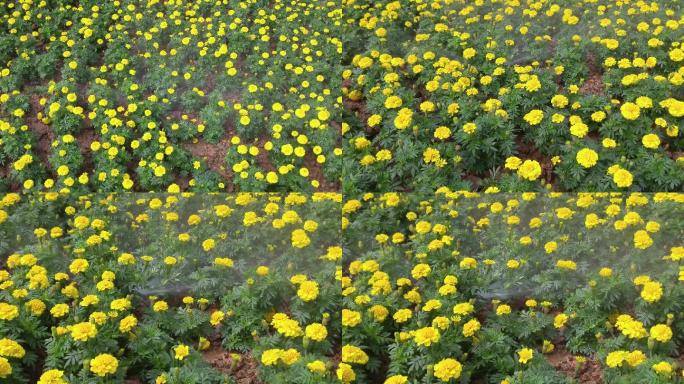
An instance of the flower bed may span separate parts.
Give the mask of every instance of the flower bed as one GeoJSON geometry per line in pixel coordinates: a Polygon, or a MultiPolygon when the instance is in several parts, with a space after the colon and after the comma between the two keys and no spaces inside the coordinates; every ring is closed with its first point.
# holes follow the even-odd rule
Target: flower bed
{"type": "Polygon", "coordinates": [[[275,7],[269,1],[173,2],[119,0],[105,3],[60,1],[8,3],[0,4],[3,20],[0,42],[0,191],[70,191],[81,194],[91,191],[332,191],[339,181],[339,128],[334,121],[338,109],[339,69],[342,46],[336,26],[342,14],[333,2],[276,3],[275,7]]]}
{"type": "Polygon", "coordinates": [[[344,348],[360,348],[361,352],[349,355],[340,378],[345,382],[398,384],[403,383],[661,383],[680,382],[683,372],[682,353],[684,258],[681,195],[606,195],[574,194],[536,195],[532,193],[481,195],[443,192],[432,195],[404,194],[369,195],[344,203],[344,262],[342,323],[344,348]]]}
{"type": "Polygon", "coordinates": [[[125,379],[143,383],[333,383],[334,374],[331,370],[341,334],[339,315],[339,285],[334,278],[341,255],[339,220],[339,195],[168,195],[136,194],[111,195],[97,194],[76,198],[55,194],[30,197],[8,194],[0,202],[0,254],[0,379],[4,382],[72,383],[121,382],[125,379]]]}
{"type": "Polygon", "coordinates": [[[680,89],[684,81],[684,52],[681,46],[682,11],[680,2],[653,2],[648,5],[624,2],[546,2],[444,1],[347,1],[346,15],[354,24],[345,32],[343,90],[346,109],[343,119],[345,190],[353,192],[376,191],[433,191],[441,186],[467,190],[496,187],[503,191],[533,191],[546,187],[561,191],[671,191],[684,189],[684,142],[681,130],[684,102],[680,89]]]}

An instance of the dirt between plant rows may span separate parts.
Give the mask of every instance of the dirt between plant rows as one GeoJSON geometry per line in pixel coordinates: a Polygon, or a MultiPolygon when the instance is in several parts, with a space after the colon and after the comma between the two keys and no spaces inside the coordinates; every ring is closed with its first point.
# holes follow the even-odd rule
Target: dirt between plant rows
{"type": "Polygon", "coordinates": [[[593,384],[603,384],[603,377],[601,365],[596,359],[587,357],[585,362],[581,363],[577,363],[575,356],[564,348],[559,346],[551,353],[545,356],[550,365],[566,376],[576,380],[580,383],[593,384]]]}
{"type": "MultiPolygon", "coordinates": [[[[226,136],[215,144],[209,143],[202,139],[179,144],[185,149],[191,153],[193,157],[204,160],[208,168],[221,176],[226,182],[226,192],[234,192],[232,169],[225,164],[226,152],[230,145],[230,139],[236,132],[231,122],[226,122],[226,136]]],[[[31,109],[25,120],[30,130],[36,135],[36,145],[34,150],[41,162],[45,165],[50,177],[55,178],[56,174],[50,163],[49,159],[52,153],[52,144],[56,137],[51,127],[38,119],[37,113],[41,111],[45,112],[45,107],[40,104],[40,99],[45,96],[35,89],[42,84],[27,86],[27,90],[30,95],[29,101],[31,109]]],[[[79,133],[74,135],[84,160],[82,171],[90,173],[94,167],[90,147],[91,143],[99,139],[98,134],[87,116],[83,122],[83,126],[79,133]]],[[[310,179],[318,181],[320,185],[318,190],[323,192],[340,191],[340,180],[328,180],[323,173],[321,164],[315,161],[315,156],[308,152],[303,164],[310,170],[310,179]]],[[[275,171],[276,167],[271,162],[266,151],[261,150],[257,158],[258,165],[266,171],[275,171]]],[[[184,114],[192,121],[197,121],[198,117],[196,113],[175,109],[168,115],[180,119],[184,114]]],[[[183,190],[188,188],[190,177],[183,177],[178,175],[175,181],[183,190]]],[[[0,168],[0,177],[7,177],[11,172],[11,163],[0,168]]],[[[232,92],[225,95],[227,99],[234,103],[239,100],[239,93],[232,92]]],[[[87,88],[83,85],[79,85],[78,93],[81,99],[85,99],[87,88]]],[[[258,139],[256,144],[265,142],[270,138],[266,135],[258,139]]],[[[11,190],[20,190],[21,186],[13,183],[11,190]]],[[[208,80],[213,83],[213,77],[208,80]]]]}
{"type": "Polygon", "coordinates": [[[240,354],[240,358],[237,362],[232,359],[231,354],[224,350],[219,346],[212,346],[209,350],[202,352],[203,359],[220,372],[225,374],[234,379],[237,384],[262,384],[258,377],[258,362],[250,353],[240,354]]]}
{"type": "MultiPolygon", "coordinates": [[[[258,363],[254,357],[249,353],[239,354],[240,357],[239,361],[233,361],[229,353],[224,350],[219,346],[213,346],[205,351],[201,352],[203,358],[207,363],[218,371],[231,378],[237,384],[263,384],[258,377],[258,363]]],[[[124,380],[124,384],[142,384],[143,382],[139,377],[132,377],[124,380]]]]}

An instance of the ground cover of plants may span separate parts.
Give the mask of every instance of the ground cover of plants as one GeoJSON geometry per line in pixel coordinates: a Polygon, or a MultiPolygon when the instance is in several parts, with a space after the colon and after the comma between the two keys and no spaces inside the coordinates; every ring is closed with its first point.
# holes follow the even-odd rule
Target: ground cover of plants
{"type": "Polygon", "coordinates": [[[30,196],[7,194],[0,199],[0,379],[1,383],[112,383],[199,384],[222,383],[248,384],[269,383],[333,383],[341,335],[339,282],[335,278],[342,253],[340,235],[340,194],[228,194],[98,194],[79,196],[50,193],[30,196]]]}
{"type": "Polygon", "coordinates": [[[0,1],[0,383],[309,384],[457,384],[684,383],[684,222],[684,133],[684,13],[678,0],[340,0],[39,0],[0,1]]]}
{"type": "Polygon", "coordinates": [[[494,194],[454,193],[444,189],[434,194],[369,194],[345,201],[343,208],[344,247],[342,289],[343,364],[338,372],[343,382],[398,384],[455,383],[539,384],[582,383],[681,383],[684,378],[684,246],[683,200],[681,194],[494,194]],[[350,353],[345,360],[345,347],[350,353]]]}
{"type": "Polygon", "coordinates": [[[463,190],[482,189],[495,186],[504,191],[531,191],[549,187],[559,191],[679,191],[684,189],[684,141],[681,128],[684,111],[684,58],[682,25],[684,18],[681,1],[495,1],[491,0],[375,1],[344,0],[345,12],[343,94],[344,191],[358,193],[369,191],[433,191],[442,186],[463,190]]]}
{"type": "Polygon", "coordinates": [[[338,3],[327,1],[272,1],[258,0],[198,1],[118,0],[110,1],[0,1],[0,191],[71,191],[76,193],[120,191],[332,191],[339,182],[339,126],[334,122],[339,100],[341,40],[338,31],[342,14],[338,3]]]}

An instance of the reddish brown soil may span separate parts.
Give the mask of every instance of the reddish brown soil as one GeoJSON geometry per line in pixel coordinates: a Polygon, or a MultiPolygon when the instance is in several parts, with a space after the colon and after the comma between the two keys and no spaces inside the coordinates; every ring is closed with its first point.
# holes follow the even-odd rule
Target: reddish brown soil
{"type": "Polygon", "coordinates": [[[602,76],[601,67],[596,62],[596,58],[592,53],[588,53],[586,59],[589,70],[589,76],[580,87],[580,92],[584,94],[601,95],[605,95],[605,90],[603,81],[602,76]]]}
{"type": "MultiPolygon", "coordinates": [[[[374,136],[380,131],[379,127],[370,127],[367,125],[367,121],[371,114],[368,110],[365,102],[361,101],[355,101],[351,100],[347,97],[344,97],[343,102],[344,108],[355,113],[357,117],[361,122],[364,126],[364,129],[368,135],[374,136]]],[[[352,84],[350,80],[348,79],[343,82],[343,87],[349,88],[352,84]]]]}
{"type": "Polygon", "coordinates": [[[470,182],[475,190],[479,190],[482,183],[482,177],[472,174],[468,174],[464,176],[464,179],[470,182]]]}
{"type": "Polygon", "coordinates": [[[315,156],[310,152],[306,154],[304,161],[304,165],[310,172],[310,178],[317,180],[320,184],[318,191],[327,192],[335,192],[340,190],[340,180],[328,180],[323,174],[322,170],[322,166],[316,160],[315,156]]]}
{"type": "Polygon", "coordinates": [[[208,362],[214,368],[223,373],[231,373],[231,368],[232,360],[227,352],[219,347],[213,346],[208,350],[202,352],[202,356],[204,360],[208,362]]]}
{"type": "Polygon", "coordinates": [[[27,115],[26,121],[30,129],[35,132],[38,140],[36,148],[34,148],[36,153],[44,164],[49,164],[48,158],[49,159],[51,152],[51,146],[55,136],[51,128],[37,118],[37,112],[42,109],[42,107],[39,102],[41,95],[32,94],[30,98],[31,111],[27,115]]]}
{"type": "Polygon", "coordinates": [[[601,364],[592,358],[587,358],[587,360],[579,366],[575,358],[572,354],[562,347],[558,347],[551,354],[545,355],[550,365],[565,375],[574,379],[578,380],[579,383],[594,384],[602,384],[603,382],[601,364]]]}
{"type": "Polygon", "coordinates": [[[262,384],[258,377],[258,363],[250,353],[240,355],[240,360],[236,362],[230,357],[230,353],[224,350],[216,343],[217,345],[202,353],[203,358],[213,367],[219,371],[232,377],[237,384],[262,384]]]}
{"type": "Polygon", "coordinates": [[[263,149],[263,145],[271,138],[268,134],[263,134],[252,144],[255,145],[259,148],[259,153],[256,157],[257,164],[261,168],[266,172],[277,172],[277,170],[270,160],[269,156],[269,152],[263,149]]]}
{"type": "MultiPolygon", "coordinates": [[[[90,172],[94,167],[91,154],[92,154],[90,147],[93,142],[99,140],[99,136],[95,133],[94,129],[88,128],[84,128],[77,134],[75,138],[84,159],[83,166],[85,172],[90,172]]],[[[91,126],[88,123],[87,127],[91,126]]]]}
{"type": "Polygon", "coordinates": [[[187,143],[183,146],[194,156],[203,159],[209,169],[216,172],[226,179],[231,181],[232,177],[231,173],[225,166],[225,158],[227,150],[230,144],[229,138],[225,138],[214,145],[203,140],[199,140],[194,143],[187,143]]]}
{"type": "Polygon", "coordinates": [[[95,141],[99,140],[98,134],[91,128],[83,128],[75,137],[76,141],[80,149],[84,156],[87,156],[88,153],[90,153],[90,145],[95,141]]]}
{"type": "Polygon", "coordinates": [[[674,160],[676,160],[679,158],[684,156],[684,152],[680,151],[668,151],[669,156],[674,160]]]}
{"type": "Polygon", "coordinates": [[[605,91],[603,82],[601,74],[591,74],[589,78],[583,83],[579,90],[580,92],[585,94],[600,95],[604,95],[605,91]]]}
{"type": "MultiPolygon", "coordinates": [[[[241,92],[237,90],[230,92],[228,92],[223,95],[224,99],[234,104],[239,102],[240,100],[241,92]]],[[[232,105],[228,107],[232,107],[232,105]]]]}

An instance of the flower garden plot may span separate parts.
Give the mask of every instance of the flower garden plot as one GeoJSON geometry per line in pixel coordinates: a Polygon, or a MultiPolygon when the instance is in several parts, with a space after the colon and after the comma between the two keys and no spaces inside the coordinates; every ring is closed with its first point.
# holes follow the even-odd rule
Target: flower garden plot
{"type": "Polygon", "coordinates": [[[347,200],[344,205],[343,309],[342,316],[343,335],[342,362],[338,374],[343,382],[402,383],[679,383],[684,375],[682,340],[684,291],[683,200],[681,194],[492,194],[452,193],[447,191],[429,195],[388,193],[347,200]]]}
{"type": "Polygon", "coordinates": [[[95,194],[76,198],[55,193],[27,196],[7,194],[0,201],[0,361],[0,378],[3,383],[119,383],[125,380],[141,383],[335,383],[333,370],[341,336],[339,284],[335,278],[341,256],[340,219],[340,194],[297,195],[263,194],[179,194],[95,194]]]}
{"type": "Polygon", "coordinates": [[[338,30],[342,10],[335,3],[323,1],[145,1],[119,0],[108,2],[42,1],[0,2],[0,191],[71,191],[76,193],[122,191],[333,191],[339,187],[339,125],[335,123],[338,108],[341,43],[338,30]]]}
{"type": "Polygon", "coordinates": [[[350,1],[346,1],[345,16],[352,23],[345,32],[343,86],[345,109],[343,129],[345,191],[356,193],[368,191],[433,191],[442,186],[465,190],[496,187],[503,191],[533,191],[546,187],[561,191],[681,191],[684,187],[684,143],[681,128],[684,113],[682,29],[683,15],[681,1],[630,2],[596,1],[525,2],[471,1],[350,1]]]}

